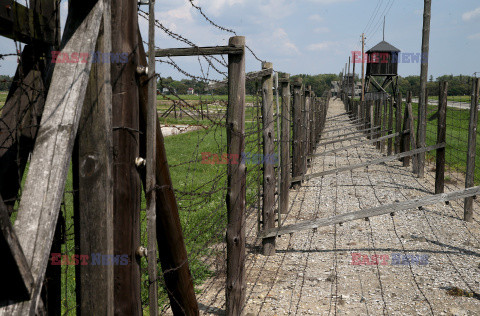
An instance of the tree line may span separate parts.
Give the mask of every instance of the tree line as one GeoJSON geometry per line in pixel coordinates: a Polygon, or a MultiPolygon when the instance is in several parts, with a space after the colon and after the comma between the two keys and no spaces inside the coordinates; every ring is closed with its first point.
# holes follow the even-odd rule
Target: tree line
{"type": "MultiPolygon", "coordinates": [[[[226,95],[228,92],[226,85],[213,90],[208,88],[208,83],[202,80],[188,79],[175,80],[170,77],[160,79],[157,88],[161,91],[166,88],[171,90],[178,94],[187,94],[188,88],[193,88],[195,94],[203,94],[226,95]]],[[[459,76],[448,75],[444,75],[435,79],[431,75],[427,86],[429,95],[439,95],[439,82],[444,80],[448,81],[449,85],[448,93],[453,96],[464,95],[470,95],[473,76],[457,75],[459,76]]],[[[331,89],[333,81],[340,81],[341,74],[321,74],[315,75],[300,74],[291,76],[292,80],[296,78],[302,78],[304,84],[312,86],[313,91],[320,96],[325,92],[331,89]]],[[[408,91],[412,91],[413,95],[418,95],[420,90],[420,76],[409,76],[403,77],[399,76],[398,81],[399,90],[404,96],[408,91]]],[[[0,75],[0,91],[8,91],[13,78],[5,75],[0,75]]],[[[246,93],[253,96],[259,88],[255,81],[249,80],[246,83],[246,93]]],[[[380,82],[384,79],[377,76],[376,80],[380,82]]],[[[356,75],[356,81],[360,81],[359,75],[356,75]]],[[[386,90],[391,92],[391,86],[386,90]]]]}

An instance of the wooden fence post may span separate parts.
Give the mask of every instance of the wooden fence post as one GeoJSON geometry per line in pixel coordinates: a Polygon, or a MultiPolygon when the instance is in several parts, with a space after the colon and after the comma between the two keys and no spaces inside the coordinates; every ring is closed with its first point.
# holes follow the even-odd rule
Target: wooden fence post
{"type": "MultiPolygon", "coordinates": [[[[227,270],[226,293],[226,311],[228,316],[241,315],[246,296],[245,287],[245,225],[246,171],[245,164],[227,164],[227,180],[228,186],[226,199],[228,220],[226,236],[227,248],[227,270]]],[[[228,87],[229,92],[227,114],[227,149],[229,157],[235,156],[240,157],[245,147],[245,52],[241,54],[230,54],[228,57],[228,78],[229,82],[228,87]]],[[[241,36],[230,37],[229,46],[245,46],[245,37],[241,36]]]]}
{"type": "Polygon", "coordinates": [[[316,128],[316,99],[313,89],[312,91],[310,86],[310,137],[309,150],[309,154],[313,153],[315,149],[315,144],[316,144],[315,140],[316,128]]]}
{"type": "MultiPolygon", "coordinates": [[[[403,120],[403,131],[409,130],[409,133],[401,135],[401,152],[405,152],[410,150],[411,137],[414,132],[409,124],[409,115],[411,115],[408,110],[408,103],[411,102],[411,91],[408,91],[407,94],[406,104],[407,104],[405,108],[403,120]]],[[[403,160],[403,166],[407,168],[410,164],[410,157],[404,157],[403,160]]]]}
{"type": "MultiPolygon", "coordinates": [[[[395,121],[395,131],[396,133],[400,133],[402,130],[402,94],[399,92],[396,97],[395,121]]],[[[395,154],[397,154],[401,152],[401,142],[402,136],[399,134],[395,138],[395,154]]]]}
{"type": "MultiPolygon", "coordinates": [[[[381,101],[382,104],[383,102],[383,115],[381,127],[381,134],[380,132],[379,136],[385,136],[389,133],[385,130],[387,130],[388,122],[388,99],[384,98],[382,98],[381,101]]],[[[381,146],[381,152],[385,152],[386,146],[386,140],[382,140],[381,143],[380,148],[381,146]]]]}
{"type": "MultiPolygon", "coordinates": [[[[156,228],[158,252],[166,288],[168,293],[173,314],[188,315],[197,315],[199,310],[195,295],[192,277],[190,271],[187,253],[179,215],[178,206],[169,170],[164,140],[159,121],[157,119],[156,136],[156,181],[159,188],[156,191],[156,228]]],[[[140,128],[140,156],[144,157],[146,153],[146,122],[148,118],[148,87],[144,82],[140,87],[139,92],[141,121],[140,128]]],[[[140,32],[138,32],[139,62],[140,66],[147,67],[147,61],[140,32]]],[[[146,180],[145,167],[140,169],[144,190],[146,187],[146,180]]],[[[140,80],[149,78],[144,75],[140,80]]]]}
{"type": "MultiPolygon", "coordinates": [[[[263,162],[263,201],[262,216],[263,230],[267,230],[275,227],[275,176],[274,165],[270,160],[274,153],[274,126],[273,103],[273,75],[269,74],[262,78],[262,111],[263,133],[263,153],[264,157],[263,162]]],[[[275,254],[275,237],[271,238],[266,238],[262,240],[262,253],[269,256],[275,254]]],[[[273,69],[272,63],[265,62],[261,65],[263,69],[273,69]]]]}
{"type": "Polygon", "coordinates": [[[369,129],[371,130],[364,133],[366,133],[368,138],[371,139],[372,139],[372,133],[373,129],[371,129],[373,127],[374,123],[374,105],[373,100],[370,100],[366,101],[366,115],[365,130],[369,129]]]}
{"type": "Polygon", "coordinates": [[[290,93],[290,78],[289,74],[285,74],[280,78],[282,102],[281,109],[281,155],[280,159],[281,163],[281,173],[280,196],[280,211],[284,214],[288,213],[289,197],[289,190],[291,178],[290,177],[290,125],[291,127],[290,118],[290,106],[291,102],[290,93]]]}
{"type": "MultiPolygon", "coordinates": [[[[443,81],[439,83],[438,117],[437,132],[437,144],[442,143],[446,143],[446,115],[447,107],[448,85],[448,81],[443,81]]],[[[436,149],[436,155],[435,194],[439,194],[444,193],[444,187],[445,165],[445,159],[446,147],[436,149]]]]}
{"type": "MultiPolygon", "coordinates": [[[[112,145],[113,141],[112,128],[112,88],[110,84],[110,63],[93,63],[79,125],[73,159],[74,198],[75,242],[77,249],[76,254],[83,255],[99,254],[114,255],[113,224],[113,156],[112,145]]],[[[86,315],[114,315],[114,265],[93,266],[80,264],[76,268],[76,296],[78,307],[76,313],[86,315]]],[[[109,1],[105,1],[104,18],[97,42],[96,51],[111,52],[111,33],[110,8],[109,1]]]]}
{"type": "MultiPolygon", "coordinates": [[[[374,109],[374,122],[373,126],[374,128],[371,132],[373,136],[371,137],[375,138],[379,138],[380,137],[381,127],[381,104],[379,99],[378,99],[374,101],[375,106],[374,109]]],[[[376,141],[376,146],[377,150],[380,150],[380,141],[376,141]]]]}
{"type": "MultiPolygon", "coordinates": [[[[392,95],[390,99],[390,102],[386,101],[388,102],[388,133],[386,134],[391,135],[393,132],[393,110],[394,100],[394,96],[392,95]]],[[[391,138],[388,139],[387,148],[387,155],[392,155],[393,151],[393,139],[391,138]]]]}
{"type": "Polygon", "coordinates": [[[309,156],[310,152],[311,153],[310,149],[310,145],[311,117],[311,86],[305,86],[304,92],[305,106],[304,116],[305,128],[305,145],[304,149],[305,165],[304,173],[306,173],[306,169],[308,168],[309,156]]]}
{"type": "MultiPolygon", "coordinates": [[[[478,78],[473,81],[472,88],[469,128],[468,145],[467,162],[466,175],[465,188],[469,188],[474,186],[475,174],[475,165],[477,128],[478,118],[478,106],[479,98],[480,78],[478,78]]],[[[473,222],[473,197],[466,197],[464,205],[464,220],[468,222],[473,222]]]]}
{"type": "Polygon", "coordinates": [[[293,144],[292,173],[293,178],[301,176],[303,172],[302,165],[302,161],[303,157],[302,152],[303,128],[302,124],[303,120],[302,103],[302,78],[296,78],[293,83],[293,136],[293,144]]]}

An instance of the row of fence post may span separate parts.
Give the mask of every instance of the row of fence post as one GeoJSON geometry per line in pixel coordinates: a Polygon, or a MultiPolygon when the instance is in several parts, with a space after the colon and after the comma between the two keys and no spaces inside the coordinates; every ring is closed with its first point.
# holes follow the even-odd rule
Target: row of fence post
{"type": "MultiPolygon", "coordinates": [[[[371,100],[361,101],[348,97],[347,93],[342,91],[340,97],[350,118],[357,128],[365,133],[367,138],[380,141],[375,142],[376,148],[388,155],[398,154],[425,147],[425,143],[420,145],[416,138],[420,129],[427,129],[425,124],[417,125],[415,131],[414,117],[412,106],[412,94],[409,90],[406,95],[404,112],[402,115],[402,105],[403,101],[401,92],[386,99],[371,100]],[[388,138],[386,143],[385,137],[390,134],[395,133],[394,138],[388,138]]],[[[436,149],[435,162],[435,194],[444,194],[445,178],[446,133],[447,125],[447,108],[448,82],[442,80],[439,84],[439,91],[437,119],[437,145],[445,144],[436,149]]],[[[470,111],[466,167],[465,189],[475,186],[475,165],[478,112],[480,78],[473,81],[470,111]]],[[[420,169],[426,167],[420,165],[420,153],[401,158],[404,167],[408,167],[412,162],[412,171],[421,178],[423,173],[420,169]]],[[[473,221],[473,201],[475,197],[466,197],[464,203],[464,220],[469,222],[473,221]]],[[[424,130],[420,135],[426,134],[424,130]]],[[[428,99],[428,92],[426,98],[428,99]]]]}

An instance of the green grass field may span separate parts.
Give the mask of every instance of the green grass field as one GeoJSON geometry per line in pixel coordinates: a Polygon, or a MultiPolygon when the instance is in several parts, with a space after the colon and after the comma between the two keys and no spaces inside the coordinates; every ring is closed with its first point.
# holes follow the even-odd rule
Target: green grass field
{"type": "MultiPolygon", "coordinates": [[[[470,103],[471,101],[471,96],[448,96],[447,99],[448,101],[452,101],[461,102],[470,103]]],[[[438,100],[438,96],[429,96],[429,100],[438,100]]]]}

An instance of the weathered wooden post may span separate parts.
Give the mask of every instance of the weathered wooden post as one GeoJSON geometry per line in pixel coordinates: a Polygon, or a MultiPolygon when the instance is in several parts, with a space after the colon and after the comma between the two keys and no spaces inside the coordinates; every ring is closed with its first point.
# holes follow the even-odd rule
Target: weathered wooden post
{"type": "Polygon", "coordinates": [[[306,173],[306,170],[308,166],[310,150],[310,141],[311,119],[311,112],[310,114],[311,106],[311,86],[305,86],[304,93],[305,104],[304,115],[305,128],[304,143],[304,156],[305,164],[304,173],[306,173]]]}
{"type": "MultiPolygon", "coordinates": [[[[478,78],[473,81],[472,87],[472,91],[470,113],[468,144],[466,175],[465,188],[469,188],[474,186],[475,174],[475,165],[477,128],[478,118],[478,104],[479,100],[480,78],[478,78]]],[[[466,197],[464,205],[464,220],[468,222],[473,222],[473,197],[466,197]]]]}
{"type": "MultiPolygon", "coordinates": [[[[394,100],[394,96],[392,95],[388,103],[388,135],[391,135],[393,132],[393,110],[394,100]]],[[[393,151],[393,139],[391,138],[388,139],[387,148],[387,154],[388,156],[392,155],[393,151]]]]}
{"type": "Polygon", "coordinates": [[[290,177],[290,128],[291,125],[290,120],[290,106],[291,102],[290,87],[290,78],[289,74],[284,74],[279,80],[281,87],[281,94],[282,98],[281,111],[281,155],[280,159],[281,163],[281,173],[280,196],[280,211],[284,214],[288,213],[289,197],[289,190],[291,178],[290,177]]]}
{"type": "MultiPolygon", "coordinates": [[[[274,126],[273,103],[273,75],[269,74],[262,78],[262,111],[263,133],[263,153],[264,157],[263,162],[263,201],[262,216],[263,230],[267,230],[275,227],[275,176],[274,165],[271,161],[271,158],[274,154],[274,126]]],[[[269,256],[275,254],[275,237],[270,238],[264,238],[262,241],[262,253],[269,256]]],[[[262,69],[273,69],[272,63],[266,62],[262,64],[262,69]]]]}
{"type": "MultiPolygon", "coordinates": [[[[399,92],[396,97],[395,121],[395,132],[398,133],[402,132],[402,94],[399,92]]],[[[399,133],[395,138],[395,154],[397,154],[401,152],[401,141],[402,137],[399,133]]]]}
{"type": "Polygon", "coordinates": [[[315,143],[316,145],[315,139],[316,135],[316,99],[313,89],[312,91],[310,86],[310,135],[309,150],[309,154],[313,153],[315,149],[315,143]]]}
{"type": "MultiPolygon", "coordinates": [[[[408,110],[408,103],[411,102],[411,91],[408,91],[407,94],[406,103],[403,120],[403,131],[409,130],[409,132],[407,133],[403,133],[401,136],[401,150],[399,151],[404,152],[409,151],[410,147],[411,140],[411,136],[414,132],[409,124],[409,115],[411,115],[408,110]]],[[[404,157],[403,160],[403,166],[407,168],[410,164],[410,157],[404,157]]]]}
{"type": "MultiPolygon", "coordinates": [[[[427,87],[428,69],[429,41],[430,36],[431,6],[432,0],[424,0],[423,28],[422,37],[422,53],[421,62],[420,85],[420,90],[418,108],[417,140],[418,138],[417,148],[423,148],[426,144],[426,111],[428,104],[428,99],[426,91],[427,87]]],[[[412,159],[415,163],[413,169],[419,178],[424,178],[424,173],[426,153],[422,152],[412,159]]]]}
{"type": "MultiPolygon", "coordinates": [[[[383,102],[383,115],[381,127],[381,133],[378,135],[381,136],[386,136],[388,132],[387,133],[388,119],[388,99],[384,98],[382,98],[381,101],[382,104],[383,102]]],[[[385,152],[386,142],[386,140],[382,140],[381,143],[381,152],[385,152]]]]}
{"type": "MultiPolygon", "coordinates": [[[[382,100],[379,99],[375,100],[375,117],[374,128],[375,128],[372,132],[374,136],[373,137],[377,139],[380,138],[382,126],[382,114],[381,101],[382,100]]],[[[381,142],[377,140],[376,145],[377,150],[381,150],[381,142]]]]}
{"type": "MultiPolygon", "coordinates": [[[[245,211],[246,185],[246,173],[245,164],[228,164],[227,169],[227,178],[228,186],[226,199],[228,220],[226,236],[227,248],[227,270],[226,293],[226,311],[228,316],[240,315],[245,301],[245,211]]],[[[245,147],[245,52],[241,54],[229,54],[228,61],[228,93],[229,91],[227,114],[227,150],[229,157],[235,156],[240,157],[245,147]]],[[[230,37],[229,46],[245,46],[245,37],[241,36],[230,37]]]]}
{"type": "MultiPolygon", "coordinates": [[[[169,169],[163,135],[161,131],[160,122],[156,119],[156,164],[155,168],[157,185],[156,192],[156,229],[158,252],[166,288],[169,297],[172,312],[176,315],[198,315],[198,306],[195,295],[182,228],[175,194],[169,169]]],[[[140,128],[140,151],[141,157],[146,156],[146,123],[148,116],[148,76],[141,76],[140,81],[141,85],[139,91],[141,121],[140,128]]],[[[138,36],[139,65],[147,68],[147,61],[140,32],[138,36]]],[[[140,170],[144,189],[146,187],[146,180],[145,167],[140,170]]]]}
{"type": "Polygon", "coordinates": [[[148,105],[146,125],[146,174],[145,189],[147,224],[147,232],[148,238],[147,243],[148,259],[148,279],[149,315],[158,315],[158,277],[157,268],[158,264],[157,260],[156,219],[156,157],[157,150],[156,145],[157,111],[156,102],[156,95],[157,77],[155,71],[156,60],[155,59],[155,0],[149,0],[149,21],[148,44],[149,49],[148,56],[148,105]]]}
{"type": "Polygon", "coordinates": [[[302,125],[303,121],[302,102],[302,78],[296,78],[293,83],[293,144],[292,171],[292,178],[300,177],[303,173],[302,162],[303,157],[302,152],[303,131],[303,127],[302,125]]]}
{"type": "MultiPolygon", "coordinates": [[[[448,85],[448,81],[443,81],[439,83],[438,117],[437,132],[437,144],[446,142],[446,115],[447,107],[448,85]]],[[[444,193],[445,164],[445,159],[446,147],[436,149],[435,187],[435,194],[439,194],[444,193]]]]}
{"type": "MultiPolygon", "coordinates": [[[[74,189],[76,193],[74,197],[75,242],[77,249],[76,254],[97,254],[114,255],[113,225],[114,221],[113,210],[113,157],[112,144],[113,140],[112,129],[112,90],[110,77],[111,63],[92,63],[89,81],[82,110],[73,157],[73,168],[74,189]]],[[[85,315],[114,315],[114,264],[97,266],[80,264],[76,268],[76,285],[77,313],[85,315]]],[[[104,1],[103,20],[96,46],[96,51],[111,52],[111,32],[110,5],[109,1],[104,1]]]]}

